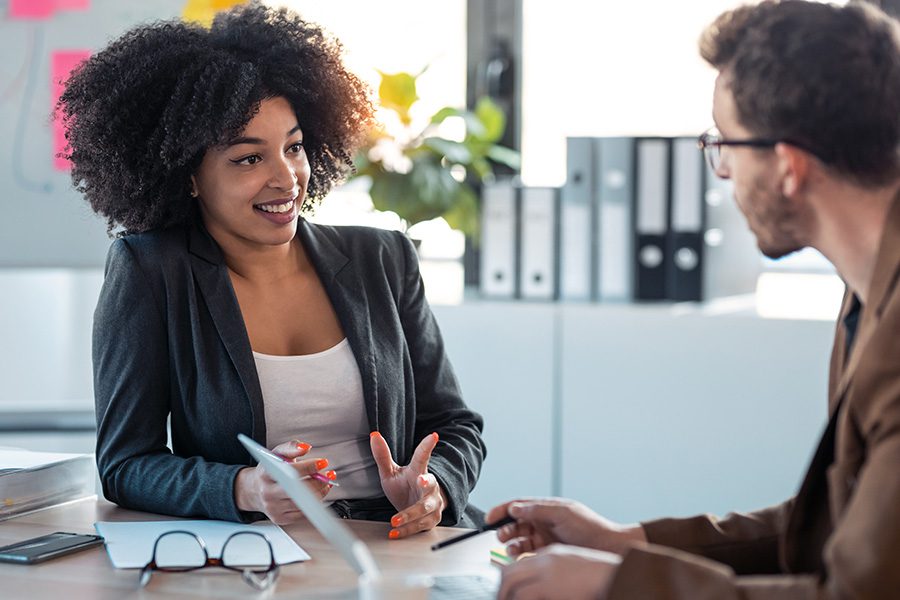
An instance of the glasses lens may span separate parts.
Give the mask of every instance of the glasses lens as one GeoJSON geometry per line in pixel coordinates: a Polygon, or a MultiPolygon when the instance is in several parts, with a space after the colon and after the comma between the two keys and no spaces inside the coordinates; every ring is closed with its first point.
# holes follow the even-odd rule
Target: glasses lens
{"type": "Polygon", "coordinates": [[[718,144],[709,144],[705,146],[704,151],[708,165],[713,172],[717,171],[721,164],[721,146],[718,144]]]}
{"type": "Polygon", "coordinates": [[[230,568],[244,569],[260,573],[265,573],[273,562],[272,550],[269,542],[262,534],[251,532],[241,532],[230,537],[223,548],[221,560],[223,565],[230,568]]]}
{"type": "Polygon", "coordinates": [[[206,563],[207,556],[204,547],[195,535],[185,532],[168,532],[160,537],[156,545],[155,562],[159,570],[185,570],[203,567],[206,563]]]}

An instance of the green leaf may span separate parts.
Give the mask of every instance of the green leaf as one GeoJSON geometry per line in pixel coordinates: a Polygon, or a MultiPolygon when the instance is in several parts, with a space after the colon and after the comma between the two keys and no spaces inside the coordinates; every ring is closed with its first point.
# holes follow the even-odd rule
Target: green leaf
{"type": "Polygon", "coordinates": [[[508,166],[516,170],[519,170],[521,166],[521,156],[519,152],[507,147],[498,145],[493,145],[487,152],[487,156],[494,161],[508,166]]]}
{"type": "Polygon", "coordinates": [[[480,181],[482,181],[493,174],[493,170],[489,162],[483,158],[479,158],[472,161],[471,165],[480,181]]]}
{"type": "Polygon", "coordinates": [[[452,228],[461,231],[473,239],[477,239],[480,224],[479,217],[478,203],[474,191],[467,185],[461,185],[454,203],[452,207],[442,215],[443,217],[452,228]]]}
{"type": "Polygon", "coordinates": [[[417,76],[403,72],[390,74],[379,71],[381,80],[378,91],[380,105],[397,113],[404,124],[410,124],[409,110],[412,104],[418,100],[416,81],[417,76]]]}
{"type": "Polygon", "coordinates": [[[478,99],[474,112],[483,125],[484,129],[484,133],[477,137],[484,141],[495,142],[502,138],[506,124],[506,118],[504,112],[493,100],[486,96],[478,99]]]}
{"type": "Polygon", "coordinates": [[[463,164],[468,164],[472,159],[472,152],[465,144],[439,137],[429,137],[423,140],[423,145],[432,150],[452,163],[463,164]]]}
{"type": "Polygon", "coordinates": [[[448,118],[453,117],[458,117],[464,119],[466,131],[466,136],[473,136],[478,138],[482,138],[486,132],[484,124],[476,114],[468,110],[451,107],[444,107],[435,113],[432,117],[430,123],[433,125],[438,125],[448,118]]]}

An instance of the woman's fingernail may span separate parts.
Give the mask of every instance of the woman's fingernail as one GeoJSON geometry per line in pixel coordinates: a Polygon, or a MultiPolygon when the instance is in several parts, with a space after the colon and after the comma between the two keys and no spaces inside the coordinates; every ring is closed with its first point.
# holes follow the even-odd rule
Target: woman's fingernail
{"type": "Polygon", "coordinates": [[[422,475],[421,474],[418,478],[418,482],[421,487],[427,487],[428,483],[428,480],[426,476],[422,475]]]}
{"type": "Polygon", "coordinates": [[[432,435],[434,438],[435,442],[439,441],[439,436],[437,432],[433,432],[432,435]]]}
{"type": "Polygon", "coordinates": [[[297,442],[297,447],[298,451],[302,452],[306,452],[310,450],[312,446],[310,444],[303,442],[297,442]]]}
{"type": "Polygon", "coordinates": [[[391,523],[392,527],[398,527],[403,524],[403,519],[401,515],[396,515],[391,518],[391,523]]]}
{"type": "Polygon", "coordinates": [[[333,470],[329,470],[329,471],[325,473],[325,475],[328,479],[333,481],[336,480],[336,472],[333,470]]]}
{"type": "Polygon", "coordinates": [[[321,470],[327,467],[329,463],[328,464],[328,460],[323,458],[324,459],[318,459],[315,464],[315,466],[317,470],[321,470]]]}
{"type": "Polygon", "coordinates": [[[372,431],[370,434],[370,438],[376,437],[381,437],[380,433],[377,431],[372,431]]]}
{"type": "Polygon", "coordinates": [[[395,539],[399,538],[400,534],[399,530],[393,529],[392,529],[389,534],[389,538],[391,539],[395,539]]]}

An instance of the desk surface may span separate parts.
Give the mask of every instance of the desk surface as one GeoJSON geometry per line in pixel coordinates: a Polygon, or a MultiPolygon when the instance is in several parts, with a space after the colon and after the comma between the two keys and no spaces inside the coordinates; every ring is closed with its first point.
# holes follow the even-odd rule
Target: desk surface
{"type": "MultiPolygon", "coordinates": [[[[161,597],[201,598],[272,597],[313,598],[356,598],[356,575],[340,556],[307,522],[285,527],[285,531],[311,555],[312,560],[283,566],[273,591],[258,593],[242,581],[239,574],[219,569],[212,569],[182,574],[156,573],[147,588],[138,588],[139,569],[117,570],[112,567],[104,547],[98,547],[36,565],[26,566],[0,563],[0,595],[4,598],[91,599],[161,597]]],[[[383,572],[424,573],[435,575],[470,574],[491,574],[495,568],[490,563],[490,548],[500,545],[493,531],[438,552],[430,552],[431,544],[457,534],[459,529],[439,528],[402,540],[388,540],[389,524],[363,521],[345,521],[368,546],[383,572]]],[[[0,523],[0,546],[56,531],[95,533],[93,523],[97,521],[164,520],[172,517],[125,510],[106,501],[91,498],[0,523]]]]}

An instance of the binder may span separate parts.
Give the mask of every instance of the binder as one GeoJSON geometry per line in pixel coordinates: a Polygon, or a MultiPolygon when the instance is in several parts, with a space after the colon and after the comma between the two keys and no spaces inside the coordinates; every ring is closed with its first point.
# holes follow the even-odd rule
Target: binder
{"type": "Polygon", "coordinates": [[[698,301],[703,299],[703,283],[704,189],[704,158],[694,138],[677,138],[672,141],[671,205],[667,248],[669,253],[667,264],[669,271],[666,279],[668,288],[668,299],[678,301],[698,301]]]}
{"type": "Polygon", "coordinates": [[[558,214],[558,192],[557,188],[535,187],[522,187],[520,191],[520,262],[519,279],[520,297],[524,299],[543,300],[554,300],[557,292],[557,264],[558,214]]]}
{"type": "Polygon", "coordinates": [[[596,171],[597,199],[597,223],[596,262],[597,300],[604,302],[628,302],[634,300],[634,286],[633,235],[635,138],[628,137],[597,138],[597,167],[596,171]]]}
{"type": "Polygon", "coordinates": [[[592,138],[582,137],[567,138],[567,179],[561,191],[560,212],[560,299],[572,301],[588,301],[592,298],[594,285],[592,276],[594,272],[593,259],[594,254],[593,237],[595,215],[593,198],[594,186],[594,144],[592,138]]]}
{"type": "Polygon", "coordinates": [[[637,165],[636,188],[634,264],[635,268],[635,300],[666,300],[667,291],[666,281],[668,257],[666,250],[666,241],[668,228],[669,174],[670,145],[669,140],[662,138],[639,138],[636,143],[637,165]]]}
{"type": "Polygon", "coordinates": [[[718,178],[713,171],[706,165],[705,182],[705,206],[706,220],[704,238],[703,299],[706,300],[755,292],[758,277],[762,269],[762,261],[755,237],[733,199],[733,185],[731,181],[718,178]]]}
{"type": "Polygon", "coordinates": [[[518,211],[516,188],[510,181],[498,181],[484,186],[482,193],[482,214],[480,268],[480,288],[483,296],[490,298],[514,298],[516,293],[518,211]]]}

